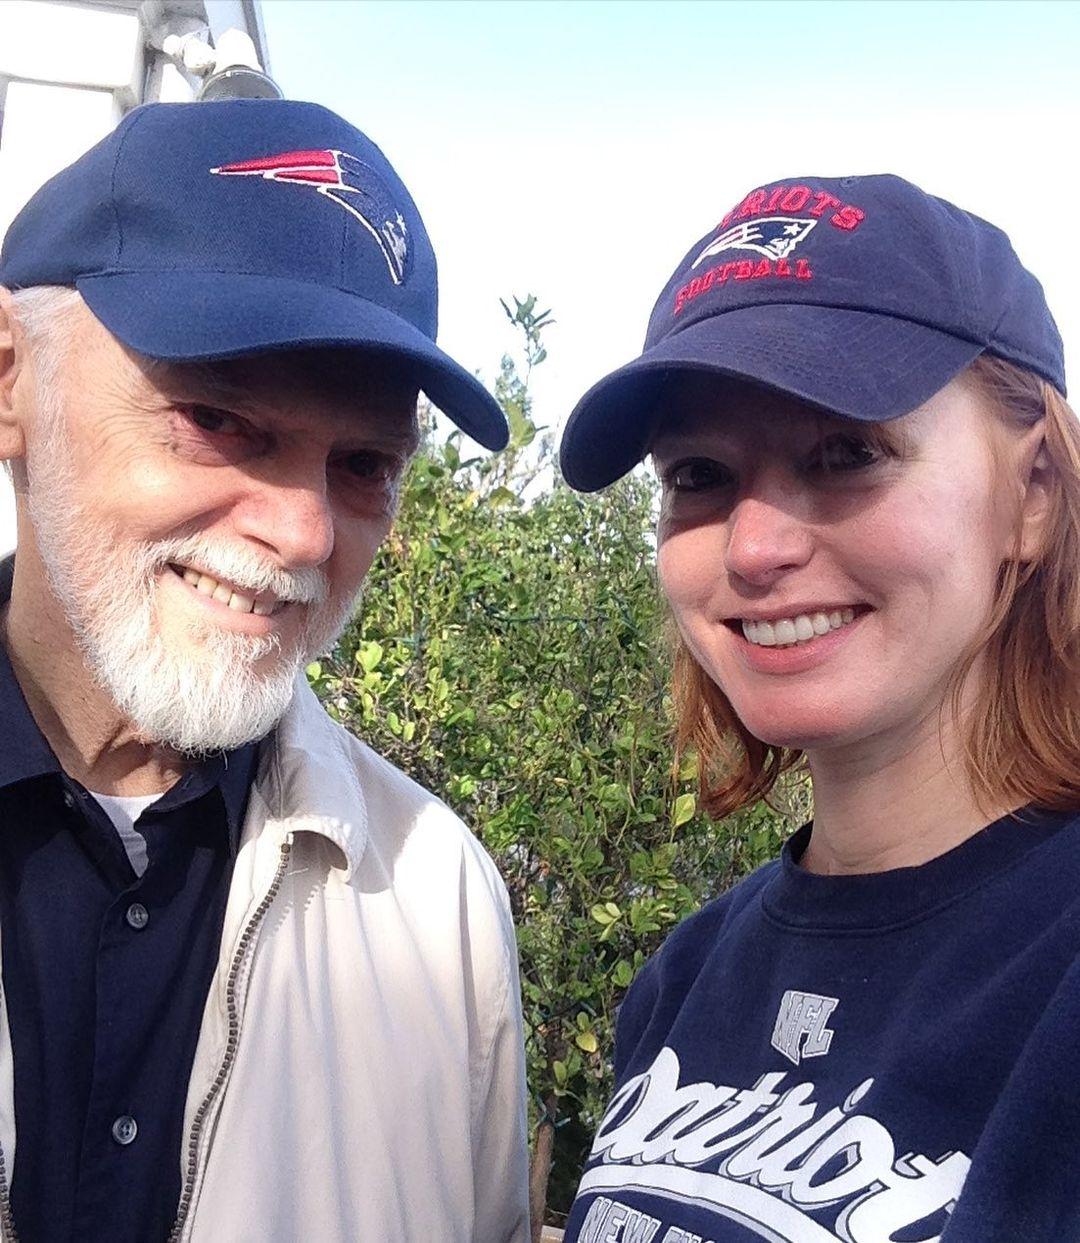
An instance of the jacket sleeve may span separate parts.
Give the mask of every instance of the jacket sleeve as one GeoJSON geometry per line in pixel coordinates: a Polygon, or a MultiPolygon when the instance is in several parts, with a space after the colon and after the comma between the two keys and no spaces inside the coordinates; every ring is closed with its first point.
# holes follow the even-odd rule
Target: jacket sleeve
{"type": "Polygon", "coordinates": [[[494,1008],[491,1040],[473,1091],[473,1171],[475,1218],[473,1243],[529,1243],[527,1107],[523,1029],[516,944],[508,903],[502,884],[498,881],[503,986],[501,1004],[494,1008]]]}

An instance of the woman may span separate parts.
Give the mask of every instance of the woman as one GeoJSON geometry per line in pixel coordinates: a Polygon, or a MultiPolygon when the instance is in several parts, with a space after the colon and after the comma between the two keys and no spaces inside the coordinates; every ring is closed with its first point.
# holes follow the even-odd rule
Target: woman
{"type": "Polygon", "coordinates": [[[618,1018],[615,1095],[599,1128],[567,1230],[567,1243],[825,1243],[1066,1243],[1080,1236],[1080,431],[1065,401],[1061,343],[1040,289],[999,230],[893,176],[780,182],[751,192],[685,258],[657,301],[642,357],[597,384],[574,411],[562,448],[564,474],[579,489],[602,488],[651,452],[663,486],[657,568],[680,633],[674,677],[681,744],[698,753],[702,805],[717,816],[767,795],[783,770],[804,756],[814,785],[815,818],[766,866],[682,925],[632,985],[618,1018]]]}

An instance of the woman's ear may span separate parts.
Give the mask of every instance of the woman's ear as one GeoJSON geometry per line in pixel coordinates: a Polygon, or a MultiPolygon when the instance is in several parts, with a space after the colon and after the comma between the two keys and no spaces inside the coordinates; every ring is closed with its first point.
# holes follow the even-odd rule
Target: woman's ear
{"type": "Polygon", "coordinates": [[[25,455],[25,429],[19,400],[18,381],[26,366],[27,344],[18,324],[13,300],[9,291],[0,285],[0,461],[16,461],[25,455]]]}
{"type": "Polygon", "coordinates": [[[1018,461],[1021,499],[1017,554],[1020,562],[1029,562],[1038,558],[1044,546],[1050,510],[1052,465],[1045,441],[1044,424],[1042,420],[1026,432],[1021,441],[1018,461]]]}

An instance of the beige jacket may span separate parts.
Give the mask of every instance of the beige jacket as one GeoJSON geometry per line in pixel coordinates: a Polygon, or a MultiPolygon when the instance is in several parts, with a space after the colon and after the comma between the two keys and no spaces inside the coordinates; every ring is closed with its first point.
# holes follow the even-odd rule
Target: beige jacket
{"type": "MultiPolygon", "coordinates": [[[[209,992],[188,1092],[179,1215],[171,1239],[186,1243],[520,1243],[528,1238],[524,1065],[515,944],[505,890],[488,856],[448,808],[330,720],[304,682],[299,684],[292,705],[264,751],[253,789],[228,901],[218,967],[209,992]]],[[[0,1018],[0,1139],[8,1177],[16,1155],[11,1047],[5,1008],[0,1018]]]]}

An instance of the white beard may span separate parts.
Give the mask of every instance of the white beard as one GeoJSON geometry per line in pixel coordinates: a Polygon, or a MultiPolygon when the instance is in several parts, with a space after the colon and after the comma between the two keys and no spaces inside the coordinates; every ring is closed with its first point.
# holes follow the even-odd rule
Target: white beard
{"type": "Polygon", "coordinates": [[[315,656],[327,650],[351,616],[355,596],[331,597],[325,576],[319,569],[283,570],[270,565],[243,546],[195,536],[136,545],[92,515],[80,503],[77,477],[66,446],[61,417],[28,464],[28,508],[40,555],[53,592],[70,625],[91,674],[145,740],[193,756],[230,749],[265,736],[281,717],[290,702],[297,673],[315,656]],[[193,617],[183,634],[161,634],[158,582],[162,574],[172,574],[169,563],[192,564],[253,594],[268,590],[283,600],[302,602],[308,612],[296,640],[283,651],[279,636],[246,636],[193,617]]]}

